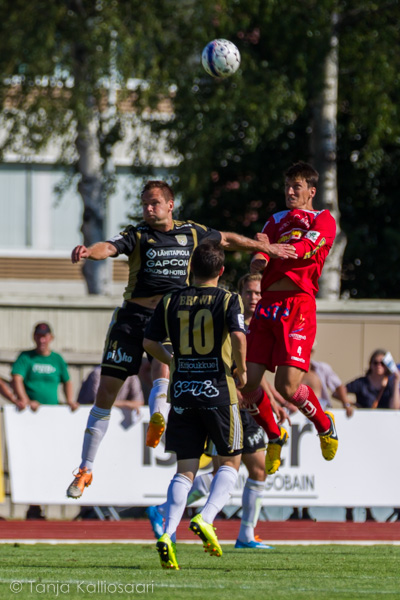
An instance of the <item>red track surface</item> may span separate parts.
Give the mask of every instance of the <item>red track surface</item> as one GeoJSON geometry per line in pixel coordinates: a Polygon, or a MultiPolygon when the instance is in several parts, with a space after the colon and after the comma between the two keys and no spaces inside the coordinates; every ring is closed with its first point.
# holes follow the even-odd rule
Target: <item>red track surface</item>
{"type": "MultiPolygon", "coordinates": [[[[48,540],[52,539],[61,540],[150,540],[154,539],[149,521],[139,520],[110,521],[86,520],[78,522],[72,521],[0,521],[0,540],[48,540]]],[[[376,541],[385,542],[400,542],[400,522],[388,523],[368,522],[364,523],[291,521],[279,522],[270,521],[258,523],[256,534],[266,541],[287,542],[293,541],[348,542],[372,542],[376,541]]],[[[220,540],[235,540],[239,530],[240,520],[218,520],[214,523],[217,527],[217,534],[220,540]]],[[[195,540],[194,535],[188,530],[189,520],[183,520],[178,530],[178,540],[195,540]]]]}

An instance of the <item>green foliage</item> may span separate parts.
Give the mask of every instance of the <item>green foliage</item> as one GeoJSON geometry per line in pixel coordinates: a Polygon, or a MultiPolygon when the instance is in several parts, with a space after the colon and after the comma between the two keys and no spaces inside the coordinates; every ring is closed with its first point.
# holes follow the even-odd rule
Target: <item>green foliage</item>
{"type": "Polygon", "coordinates": [[[180,571],[166,571],[161,569],[154,544],[148,545],[47,545],[19,546],[3,545],[0,550],[1,569],[0,588],[2,600],[10,600],[16,597],[48,600],[56,597],[77,600],[83,597],[112,598],[133,598],[137,596],[166,600],[203,599],[207,596],[225,600],[241,600],[245,598],[273,598],[277,600],[330,600],[334,597],[343,600],[356,600],[383,597],[388,600],[397,599],[400,586],[398,566],[400,547],[382,545],[370,546],[328,545],[306,546],[277,546],[275,550],[267,551],[234,550],[232,545],[223,546],[224,556],[219,559],[205,555],[201,545],[178,544],[178,557],[181,567],[180,571]],[[13,593],[10,588],[13,581],[21,581],[22,593],[13,593]],[[121,585],[120,591],[115,591],[115,585],[121,585]]]}
{"type": "MultiPolygon", "coordinates": [[[[118,110],[111,126],[104,111],[111,77],[119,87],[119,99],[125,98],[134,103],[136,124],[149,125],[156,134],[169,133],[165,145],[183,158],[174,175],[174,186],[182,198],[182,215],[224,230],[232,230],[253,237],[273,211],[283,208],[282,172],[295,160],[314,160],[312,149],[313,110],[323,84],[323,64],[334,31],[338,35],[340,75],[337,133],[338,191],[343,228],[349,239],[344,261],[343,294],[361,297],[400,297],[396,264],[398,249],[398,206],[396,190],[400,145],[400,55],[398,48],[400,21],[400,0],[300,0],[296,2],[288,0],[202,0],[118,0],[70,0],[66,2],[0,0],[0,97],[3,107],[1,128],[9,134],[1,138],[0,153],[10,147],[28,156],[47,144],[51,138],[62,139],[62,160],[73,162],[76,127],[84,129],[93,118],[100,119],[101,156],[105,164],[113,146],[123,134],[118,110]],[[216,81],[204,73],[199,59],[206,42],[219,37],[230,39],[239,47],[242,57],[241,69],[231,78],[216,81]],[[155,109],[161,99],[173,99],[174,118],[154,119],[146,109],[155,109]],[[138,84],[133,91],[127,83],[133,80],[138,84]],[[381,269],[382,260],[390,268],[381,269]]],[[[227,278],[232,284],[248,267],[248,256],[231,255],[227,278]]],[[[149,170],[149,152],[143,152],[146,141],[138,138],[133,142],[136,152],[134,171],[149,170]]],[[[149,150],[153,141],[147,135],[149,150]]]]}

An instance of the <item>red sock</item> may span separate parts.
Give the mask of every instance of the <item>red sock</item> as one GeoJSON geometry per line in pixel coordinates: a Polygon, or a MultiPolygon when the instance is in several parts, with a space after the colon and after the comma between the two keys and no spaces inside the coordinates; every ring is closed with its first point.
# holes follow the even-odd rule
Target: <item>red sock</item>
{"type": "Polygon", "coordinates": [[[253,392],[243,394],[243,397],[248,404],[247,409],[255,421],[263,428],[267,435],[269,440],[279,438],[280,436],[280,429],[275,420],[270,401],[265,391],[260,387],[253,392]]]}
{"type": "Polygon", "coordinates": [[[325,433],[330,427],[330,421],[329,419],[322,409],[318,399],[312,389],[308,385],[301,384],[293,396],[290,401],[314,424],[319,434],[320,433],[325,433]]]}

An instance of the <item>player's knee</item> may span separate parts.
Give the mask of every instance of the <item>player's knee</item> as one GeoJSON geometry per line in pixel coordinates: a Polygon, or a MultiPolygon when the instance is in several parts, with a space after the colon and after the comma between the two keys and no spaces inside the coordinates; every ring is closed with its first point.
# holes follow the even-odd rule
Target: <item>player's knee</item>
{"type": "Polygon", "coordinates": [[[252,465],[250,468],[248,467],[249,478],[255,481],[263,482],[266,478],[265,465],[264,466],[265,460],[265,458],[262,463],[262,464],[257,465],[257,464],[252,465]]]}
{"type": "Polygon", "coordinates": [[[280,395],[282,395],[285,400],[290,401],[296,391],[297,387],[297,386],[292,384],[290,381],[282,379],[275,382],[275,386],[280,395]]]}

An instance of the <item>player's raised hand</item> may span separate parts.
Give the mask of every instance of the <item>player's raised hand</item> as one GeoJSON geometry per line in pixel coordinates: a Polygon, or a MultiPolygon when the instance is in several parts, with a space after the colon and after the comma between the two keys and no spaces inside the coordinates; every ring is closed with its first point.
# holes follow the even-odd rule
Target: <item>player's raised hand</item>
{"type": "Polygon", "coordinates": [[[77,263],[83,258],[87,258],[91,255],[90,254],[87,247],[83,245],[77,245],[72,251],[71,256],[71,260],[73,264],[77,263]]]}
{"type": "Polygon", "coordinates": [[[250,264],[250,273],[253,274],[258,273],[263,271],[267,265],[267,260],[264,256],[260,254],[256,254],[253,258],[250,264]]]}

